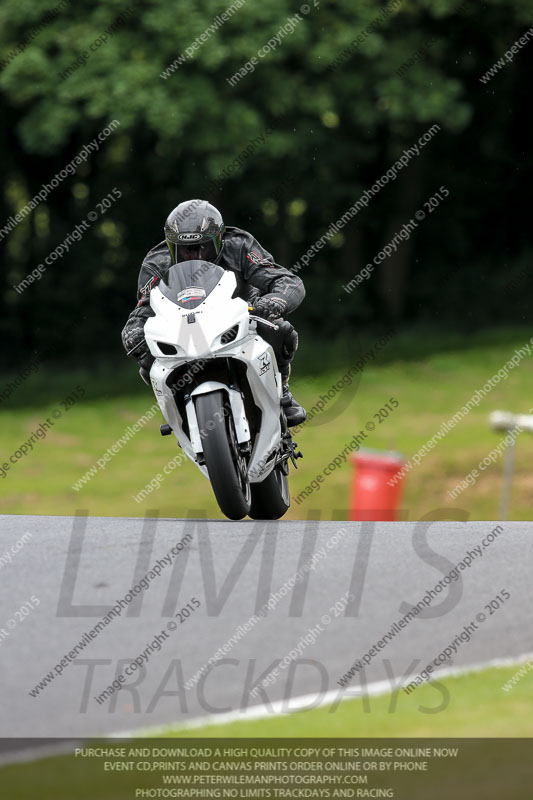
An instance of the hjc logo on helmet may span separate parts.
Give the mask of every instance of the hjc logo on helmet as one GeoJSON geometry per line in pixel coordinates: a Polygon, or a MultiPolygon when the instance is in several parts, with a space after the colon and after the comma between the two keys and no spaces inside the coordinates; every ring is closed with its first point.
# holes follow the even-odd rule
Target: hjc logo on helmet
{"type": "Polygon", "coordinates": [[[199,240],[203,238],[203,236],[201,233],[185,232],[180,234],[177,238],[179,242],[194,242],[199,240]]]}

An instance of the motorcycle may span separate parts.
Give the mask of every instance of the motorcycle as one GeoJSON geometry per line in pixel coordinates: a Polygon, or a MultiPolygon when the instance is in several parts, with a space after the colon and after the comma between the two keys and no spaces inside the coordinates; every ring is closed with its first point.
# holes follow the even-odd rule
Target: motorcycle
{"type": "Polygon", "coordinates": [[[281,403],[282,383],[273,349],[260,335],[261,325],[277,328],[275,324],[255,316],[245,300],[233,296],[237,286],[236,275],[207,261],[192,260],[172,265],[166,277],[150,291],[150,304],[154,314],[144,325],[145,339],[155,360],[150,371],[151,384],[166,422],[161,428],[161,435],[174,434],[179,446],[210,482],[222,513],[230,519],[237,520],[248,516],[254,519],[277,519],[283,516],[291,505],[288,483],[289,460],[295,465],[301,455],[292,439],[281,403]]]}

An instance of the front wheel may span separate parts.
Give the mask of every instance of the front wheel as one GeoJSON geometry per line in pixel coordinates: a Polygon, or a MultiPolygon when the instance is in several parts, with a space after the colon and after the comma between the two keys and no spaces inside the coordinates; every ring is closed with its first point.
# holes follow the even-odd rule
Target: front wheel
{"type": "Polygon", "coordinates": [[[250,486],[247,476],[247,467],[245,459],[239,452],[229,401],[223,391],[216,391],[208,394],[198,395],[195,400],[196,415],[203,442],[203,452],[208,475],[218,504],[223,514],[230,519],[240,520],[250,512],[251,495],[250,486]]]}
{"type": "Polygon", "coordinates": [[[254,519],[272,520],[281,518],[286,512],[290,505],[290,496],[285,464],[276,466],[267,477],[262,482],[251,484],[251,492],[252,498],[249,516],[254,519]]]}

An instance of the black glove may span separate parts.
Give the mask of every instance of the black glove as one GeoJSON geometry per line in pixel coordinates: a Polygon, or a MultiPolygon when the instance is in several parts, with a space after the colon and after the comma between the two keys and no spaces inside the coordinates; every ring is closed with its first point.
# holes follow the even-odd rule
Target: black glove
{"type": "Polygon", "coordinates": [[[133,324],[126,324],[122,332],[122,342],[128,356],[131,355],[138,359],[148,352],[150,352],[144,337],[144,322],[142,322],[135,320],[133,324]]]}
{"type": "Polygon", "coordinates": [[[253,313],[270,321],[278,319],[284,315],[287,307],[287,302],[285,299],[275,295],[266,295],[259,298],[254,302],[253,313]]]}

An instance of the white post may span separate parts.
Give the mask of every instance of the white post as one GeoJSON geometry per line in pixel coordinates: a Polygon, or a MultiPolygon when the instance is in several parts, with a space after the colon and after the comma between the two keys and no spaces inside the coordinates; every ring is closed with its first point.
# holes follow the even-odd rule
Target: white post
{"type": "MultiPolygon", "coordinates": [[[[500,520],[505,520],[509,519],[512,482],[514,470],[515,458],[516,437],[513,437],[511,443],[507,444],[505,449],[500,506],[500,520]]],[[[498,431],[504,431],[508,433],[516,430],[533,432],[533,415],[528,415],[520,414],[516,415],[510,412],[496,411],[490,414],[489,419],[489,423],[493,430],[498,431]]]]}

